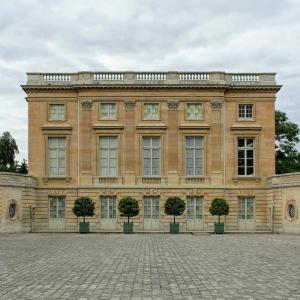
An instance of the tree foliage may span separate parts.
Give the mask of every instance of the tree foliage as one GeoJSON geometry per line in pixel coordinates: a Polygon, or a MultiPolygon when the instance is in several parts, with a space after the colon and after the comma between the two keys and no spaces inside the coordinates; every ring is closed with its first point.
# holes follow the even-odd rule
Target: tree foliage
{"type": "Polygon", "coordinates": [[[217,215],[218,217],[218,223],[220,223],[220,216],[224,215],[228,215],[229,213],[229,206],[225,199],[221,198],[215,198],[211,203],[209,210],[212,216],[213,215],[217,215]]]}
{"type": "Polygon", "coordinates": [[[95,215],[95,203],[88,197],[80,197],[75,200],[73,208],[73,213],[78,217],[83,217],[85,224],[85,218],[90,216],[90,217],[95,215]]]}
{"type": "Polygon", "coordinates": [[[120,201],[118,205],[118,208],[122,217],[126,217],[128,218],[127,220],[128,224],[129,222],[130,217],[138,216],[140,208],[139,210],[139,208],[138,201],[134,198],[129,196],[127,197],[123,197],[120,201]]]}
{"type": "Polygon", "coordinates": [[[28,167],[27,163],[25,159],[24,158],[19,166],[18,164],[17,172],[21,174],[28,174],[28,167]]]}
{"type": "Polygon", "coordinates": [[[174,224],[175,222],[175,217],[178,216],[182,215],[185,210],[185,203],[181,198],[177,197],[170,197],[166,200],[164,210],[165,214],[170,215],[172,215],[174,218],[174,224]]]}
{"type": "Polygon", "coordinates": [[[276,174],[288,173],[292,172],[296,172],[300,171],[300,155],[296,148],[297,143],[299,143],[299,129],[298,125],[290,121],[285,113],[280,111],[275,111],[275,140],[276,170],[276,174]]]}
{"type": "Polygon", "coordinates": [[[15,140],[11,135],[9,132],[4,132],[0,138],[0,165],[1,169],[7,168],[6,169],[12,168],[16,165],[15,160],[16,155],[19,153],[18,147],[15,140]]]}

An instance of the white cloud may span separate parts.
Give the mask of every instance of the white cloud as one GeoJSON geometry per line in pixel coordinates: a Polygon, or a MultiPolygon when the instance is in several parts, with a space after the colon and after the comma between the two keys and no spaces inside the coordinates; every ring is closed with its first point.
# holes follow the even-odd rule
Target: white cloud
{"type": "Polygon", "coordinates": [[[20,157],[27,157],[27,106],[24,99],[25,95],[19,85],[25,83],[25,73],[29,71],[47,71],[114,70],[211,70],[238,71],[276,71],[278,75],[278,82],[284,85],[278,95],[277,108],[286,111],[292,120],[300,125],[300,102],[299,98],[300,52],[300,2],[296,0],[258,0],[248,1],[230,0],[191,0],[187,1],[177,0],[80,0],[76,1],[70,0],[17,0],[1,2],[0,19],[0,132],[7,130],[15,136],[20,149],[20,157]]]}

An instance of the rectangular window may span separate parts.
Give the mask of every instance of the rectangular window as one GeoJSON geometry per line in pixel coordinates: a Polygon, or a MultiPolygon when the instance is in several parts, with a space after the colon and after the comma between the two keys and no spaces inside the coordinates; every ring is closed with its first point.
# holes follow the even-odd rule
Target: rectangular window
{"type": "Polygon", "coordinates": [[[239,118],[242,119],[252,119],[253,117],[253,104],[239,104],[239,118]]]}
{"type": "Polygon", "coordinates": [[[160,137],[143,137],[143,175],[146,176],[159,176],[160,174],[160,137]]]}
{"type": "Polygon", "coordinates": [[[144,199],[144,218],[147,219],[159,219],[159,212],[160,204],[159,206],[160,198],[157,196],[145,196],[144,199]]]}
{"type": "Polygon", "coordinates": [[[65,218],[65,197],[63,196],[49,196],[49,218],[52,219],[61,219],[65,218]]]}
{"type": "Polygon", "coordinates": [[[147,120],[158,120],[159,118],[159,104],[157,103],[146,103],[148,104],[144,104],[144,119],[147,120]]]}
{"type": "Polygon", "coordinates": [[[118,142],[117,137],[100,137],[100,175],[104,177],[115,177],[117,176],[118,154],[117,155],[118,147],[118,142]]]}
{"type": "Polygon", "coordinates": [[[58,120],[62,121],[65,120],[65,108],[64,104],[50,104],[49,107],[49,120],[53,121],[54,120],[58,120]]]}
{"type": "Polygon", "coordinates": [[[48,140],[48,172],[49,176],[66,176],[66,138],[64,137],[49,137],[48,140]]]}
{"type": "Polygon", "coordinates": [[[239,219],[246,220],[252,220],[254,217],[254,197],[239,197],[239,219]]]}
{"type": "Polygon", "coordinates": [[[253,138],[238,138],[238,150],[237,148],[238,154],[237,161],[238,175],[241,176],[250,176],[254,175],[254,166],[255,148],[255,144],[254,146],[255,139],[253,138]]]}
{"type": "Polygon", "coordinates": [[[203,217],[203,197],[197,196],[189,196],[191,197],[187,197],[187,218],[190,219],[202,219],[203,217]]]}
{"type": "Polygon", "coordinates": [[[116,103],[101,103],[101,119],[116,119],[117,114],[116,109],[116,103]]]}
{"type": "Polygon", "coordinates": [[[101,196],[100,199],[101,218],[102,219],[116,219],[116,197],[114,196],[101,196]]]}
{"type": "Polygon", "coordinates": [[[186,137],[186,146],[185,153],[186,157],[185,161],[186,169],[186,176],[202,176],[203,174],[203,137],[186,137]]]}
{"type": "Polygon", "coordinates": [[[192,103],[188,103],[187,105],[186,114],[186,119],[189,120],[201,120],[203,117],[203,107],[201,103],[196,104],[192,103]]]}

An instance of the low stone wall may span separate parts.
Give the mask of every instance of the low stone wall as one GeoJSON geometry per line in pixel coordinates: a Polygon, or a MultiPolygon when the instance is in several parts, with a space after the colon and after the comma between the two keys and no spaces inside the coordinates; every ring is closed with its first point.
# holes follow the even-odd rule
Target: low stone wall
{"type": "Polygon", "coordinates": [[[35,207],[37,182],[34,177],[27,175],[0,172],[0,232],[5,233],[30,232],[32,227],[32,213],[35,207]]]}
{"type": "Polygon", "coordinates": [[[291,173],[289,174],[275,175],[269,178],[268,179],[269,199],[272,203],[273,207],[273,231],[279,233],[300,234],[300,219],[299,215],[300,203],[300,173],[291,173]]]}

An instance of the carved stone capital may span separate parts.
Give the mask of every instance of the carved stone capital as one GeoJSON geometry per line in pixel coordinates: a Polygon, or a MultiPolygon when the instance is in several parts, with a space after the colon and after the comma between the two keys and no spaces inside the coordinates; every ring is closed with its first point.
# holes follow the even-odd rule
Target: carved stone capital
{"type": "Polygon", "coordinates": [[[135,106],[135,101],[133,100],[126,100],[124,101],[125,109],[126,110],[134,110],[135,106]]]}
{"type": "Polygon", "coordinates": [[[211,108],[216,110],[220,110],[221,109],[223,104],[222,100],[214,99],[212,99],[210,105],[211,103],[211,108]]]}
{"type": "Polygon", "coordinates": [[[83,99],[85,100],[81,100],[80,102],[82,109],[87,110],[91,110],[92,108],[93,100],[89,100],[83,99]]]}
{"type": "Polygon", "coordinates": [[[177,100],[169,100],[167,103],[169,109],[172,110],[177,110],[179,105],[179,101],[177,100]]]}

